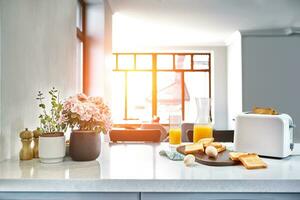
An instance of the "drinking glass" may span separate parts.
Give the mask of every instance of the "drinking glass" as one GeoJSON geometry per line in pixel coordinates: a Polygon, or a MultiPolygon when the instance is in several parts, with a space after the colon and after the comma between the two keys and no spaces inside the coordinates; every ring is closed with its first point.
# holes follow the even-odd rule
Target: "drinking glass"
{"type": "Polygon", "coordinates": [[[170,126],[169,133],[169,144],[172,145],[177,145],[181,144],[181,114],[177,113],[171,113],[169,116],[169,122],[170,126]]]}

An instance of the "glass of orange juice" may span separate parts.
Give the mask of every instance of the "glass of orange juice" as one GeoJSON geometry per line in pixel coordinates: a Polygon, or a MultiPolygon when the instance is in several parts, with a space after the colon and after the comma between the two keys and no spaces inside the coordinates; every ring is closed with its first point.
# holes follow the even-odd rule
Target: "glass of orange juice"
{"type": "Polygon", "coordinates": [[[169,115],[169,121],[170,125],[169,134],[169,144],[172,145],[177,145],[181,144],[181,115],[177,113],[173,113],[169,115]]]}
{"type": "Polygon", "coordinates": [[[213,137],[213,127],[211,123],[210,116],[210,99],[208,98],[195,98],[196,104],[197,113],[197,117],[194,124],[193,131],[193,141],[194,143],[199,141],[201,139],[205,138],[209,138],[213,137]]]}

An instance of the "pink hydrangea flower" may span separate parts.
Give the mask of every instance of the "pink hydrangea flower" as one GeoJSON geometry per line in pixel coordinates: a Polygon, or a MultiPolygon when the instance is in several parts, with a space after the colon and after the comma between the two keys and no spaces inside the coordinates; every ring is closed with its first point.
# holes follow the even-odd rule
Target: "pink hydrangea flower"
{"type": "Polygon", "coordinates": [[[77,94],[76,96],[79,101],[85,101],[89,98],[84,94],[82,92],[81,94],[77,94]]]}
{"type": "Polygon", "coordinates": [[[108,132],[112,128],[111,113],[109,107],[106,105],[101,97],[88,97],[83,94],[79,94],[74,96],[70,97],[64,102],[63,109],[63,116],[66,118],[62,118],[61,121],[65,121],[71,128],[77,127],[82,130],[91,130],[108,132]]]}
{"type": "Polygon", "coordinates": [[[75,113],[79,115],[80,116],[84,114],[85,113],[84,106],[80,103],[75,103],[71,106],[70,111],[73,113],[75,113]]]}

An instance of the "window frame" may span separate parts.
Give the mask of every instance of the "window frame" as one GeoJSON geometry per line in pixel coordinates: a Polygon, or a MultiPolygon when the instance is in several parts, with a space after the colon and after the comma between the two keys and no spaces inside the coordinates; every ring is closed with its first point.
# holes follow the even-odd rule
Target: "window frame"
{"type": "Polygon", "coordinates": [[[86,94],[88,93],[89,84],[88,83],[88,74],[87,55],[87,46],[86,27],[86,10],[87,4],[83,1],[85,0],[77,0],[77,2],[81,8],[81,27],[78,27],[76,24],[76,38],[82,42],[83,55],[82,60],[83,65],[82,68],[82,92],[86,94]]]}
{"type": "MultiPolygon", "coordinates": [[[[153,53],[112,53],[115,57],[115,67],[112,72],[123,72],[125,81],[124,88],[125,92],[124,107],[124,120],[132,120],[128,116],[128,72],[152,72],[152,117],[157,115],[158,104],[157,93],[157,72],[177,72],[181,74],[181,96],[182,120],[186,119],[185,118],[185,101],[184,97],[185,93],[185,87],[184,72],[204,72],[208,73],[209,85],[209,97],[211,100],[211,53],[209,52],[185,53],[183,52],[157,52],[153,53]],[[157,69],[157,55],[171,55],[173,58],[172,63],[173,61],[173,69],[157,69]],[[136,57],[139,55],[152,55],[152,69],[137,69],[136,64],[136,57]],[[133,55],[134,59],[134,69],[119,69],[119,55],[133,55]],[[176,64],[175,59],[177,55],[184,56],[191,55],[191,64],[190,69],[176,69],[176,64]],[[208,69],[194,69],[194,55],[204,55],[208,56],[208,69]]],[[[212,118],[211,113],[211,107],[210,110],[210,118],[212,118]]]]}
{"type": "Polygon", "coordinates": [[[85,41],[85,33],[86,25],[85,21],[86,15],[85,9],[86,11],[86,5],[84,1],[82,0],[77,0],[77,1],[81,7],[82,12],[81,13],[81,26],[83,27],[78,27],[76,24],[76,30],[77,38],[84,43],[85,41]]]}

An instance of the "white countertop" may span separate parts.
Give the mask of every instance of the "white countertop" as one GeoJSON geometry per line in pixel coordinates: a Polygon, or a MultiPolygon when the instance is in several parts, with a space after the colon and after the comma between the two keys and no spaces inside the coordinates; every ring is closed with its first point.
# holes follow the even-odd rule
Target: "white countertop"
{"type": "MultiPolygon", "coordinates": [[[[169,148],[167,143],[155,144],[114,144],[102,143],[102,151],[100,156],[97,160],[88,162],[77,162],[71,161],[68,157],[64,162],[57,164],[42,164],[37,159],[29,161],[20,161],[16,159],[7,160],[0,163],[0,191],[66,191],[107,192],[300,192],[300,156],[291,156],[285,159],[271,159],[263,158],[268,165],[268,169],[247,170],[241,165],[233,166],[219,167],[207,166],[199,164],[193,167],[185,167],[182,161],[172,161],[159,155],[160,150],[169,148]]],[[[300,149],[300,145],[295,145],[296,153],[300,149]]]]}

